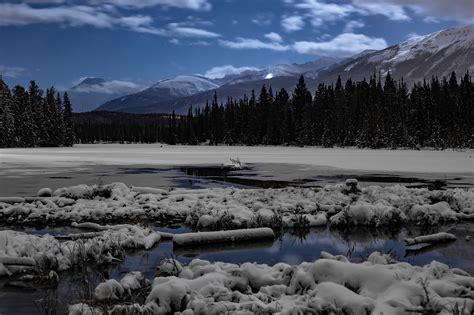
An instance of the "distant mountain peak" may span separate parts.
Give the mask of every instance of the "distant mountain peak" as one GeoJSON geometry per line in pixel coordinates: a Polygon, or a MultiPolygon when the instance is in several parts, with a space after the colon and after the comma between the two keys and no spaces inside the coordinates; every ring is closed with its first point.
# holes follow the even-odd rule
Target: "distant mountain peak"
{"type": "Polygon", "coordinates": [[[102,84],[106,82],[105,80],[101,78],[92,77],[88,77],[84,79],[78,84],[75,86],[93,85],[98,85],[102,84]]]}

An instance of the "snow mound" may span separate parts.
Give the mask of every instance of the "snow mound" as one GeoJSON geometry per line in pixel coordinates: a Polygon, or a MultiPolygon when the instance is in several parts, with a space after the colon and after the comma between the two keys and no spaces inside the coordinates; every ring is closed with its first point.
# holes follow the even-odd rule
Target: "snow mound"
{"type": "MultiPolygon", "coordinates": [[[[409,312],[424,313],[430,311],[437,314],[452,314],[457,311],[463,311],[469,315],[474,309],[474,278],[463,272],[435,261],[423,267],[419,267],[393,261],[389,256],[374,251],[364,263],[352,263],[327,253],[320,259],[312,263],[308,262],[292,266],[282,263],[273,266],[245,263],[241,265],[219,262],[212,263],[203,260],[195,259],[177,275],[155,277],[144,305],[120,305],[122,310],[145,310],[159,314],[171,313],[188,314],[268,314],[272,313],[287,314],[327,313],[332,314],[404,314],[409,312]]],[[[110,287],[112,291],[120,282],[108,280],[97,287],[110,287]]]]}
{"type": "Polygon", "coordinates": [[[100,232],[73,234],[55,237],[47,234],[43,236],[32,235],[21,232],[9,230],[0,231],[0,276],[9,276],[17,272],[23,272],[30,271],[35,273],[48,272],[52,270],[64,271],[74,266],[88,262],[99,264],[104,264],[118,261],[123,255],[124,249],[152,248],[160,239],[160,235],[149,229],[131,225],[108,226],[100,232]]]}
{"type": "Polygon", "coordinates": [[[357,225],[376,226],[411,223],[427,225],[435,225],[440,223],[474,219],[474,189],[458,189],[434,190],[409,188],[398,185],[388,187],[372,186],[361,188],[356,181],[352,179],[343,184],[328,185],[320,189],[290,187],[282,189],[239,189],[235,188],[187,189],[177,189],[170,191],[140,187],[129,187],[122,183],[116,183],[99,187],[82,185],[57,189],[51,198],[39,198],[32,200],[9,198],[0,199],[0,219],[9,224],[26,225],[56,225],[87,222],[142,222],[171,220],[188,224],[195,228],[202,229],[222,230],[265,227],[280,228],[303,228],[329,225],[340,226],[357,225]]]}

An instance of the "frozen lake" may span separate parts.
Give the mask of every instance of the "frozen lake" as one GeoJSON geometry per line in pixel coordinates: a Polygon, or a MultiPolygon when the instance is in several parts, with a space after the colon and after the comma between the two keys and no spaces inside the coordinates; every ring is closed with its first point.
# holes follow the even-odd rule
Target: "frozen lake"
{"type": "Polygon", "coordinates": [[[102,144],[100,145],[80,145],[70,148],[0,149],[0,196],[17,196],[34,195],[40,187],[49,187],[53,188],[83,184],[122,182],[132,185],[166,188],[173,187],[183,187],[196,188],[229,185],[240,187],[283,187],[288,185],[315,186],[344,181],[348,177],[358,178],[361,183],[391,184],[396,183],[416,185],[443,181],[449,187],[474,187],[474,166],[473,151],[437,151],[344,149],[340,148],[329,149],[312,147],[307,148],[289,147],[197,146],[172,146],[152,144],[102,144]],[[223,174],[210,173],[193,169],[211,167],[215,168],[230,162],[230,158],[237,158],[250,167],[250,170],[223,174]]]}
{"type": "Polygon", "coordinates": [[[474,153],[471,149],[467,151],[397,150],[381,150],[303,147],[275,147],[213,146],[174,146],[154,144],[101,144],[99,145],[77,145],[71,148],[38,148],[0,149],[1,169],[9,168],[12,163],[29,167],[42,167],[47,166],[60,167],[75,167],[91,165],[191,165],[228,163],[230,158],[238,158],[244,163],[268,163],[295,164],[330,167],[343,169],[373,171],[433,173],[474,173],[474,153]]]}

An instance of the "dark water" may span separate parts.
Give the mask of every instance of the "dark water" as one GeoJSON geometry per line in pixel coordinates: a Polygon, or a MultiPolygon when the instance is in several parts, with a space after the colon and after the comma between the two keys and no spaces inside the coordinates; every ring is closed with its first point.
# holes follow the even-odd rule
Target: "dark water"
{"type": "MultiPolygon", "coordinates": [[[[38,313],[45,301],[53,301],[60,314],[64,311],[68,304],[91,297],[95,286],[101,281],[109,277],[119,279],[127,272],[138,270],[144,272],[149,279],[153,279],[161,259],[173,257],[185,264],[196,258],[212,261],[221,261],[233,263],[254,262],[272,265],[278,262],[284,262],[290,264],[299,264],[304,261],[314,261],[319,258],[321,251],[348,256],[350,260],[356,262],[364,260],[375,250],[392,255],[396,260],[409,262],[410,264],[422,266],[436,260],[453,267],[458,267],[474,275],[474,242],[466,241],[465,236],[474,234],[474,223],[461,223],[443,227],[442,230],[454,234],[458,237],[457,241],[426,248],[419,246],[409,249],[403,243],[403,238],[442,231],[436,228],[421,231],[419,227],[405,227],[399,230],[354,228],[350,230],[331,230],[327,228],[315,229],[301,233],[289,231],[280,236],[277,240],[268,242],[225,244],[210,246],[196,246],[181,248],[173,248],[172,242],[168,241],[161,242],[151,250],[129,253],[120,264],[100,270],[88,268],[80,272],[66,272],[61,274],[61,280],[57,289],[50,289],[46,287],[20,287],[10,286],[7,280],[0,281],[0,314],[25,314],[38,313]],[[42,303],[34,302],[42,298],[42,303]]],[[[53,234],[64,233],[63,229],[54,228],[38,230],[28,229],[27,233],[40,234],[48,233],[53,234]]],[[[174,233],[190,232],[185,226],[174,228],[157,228],[158,230],[174,233]]]]}
{"type": "Polygon", "coordinates": [[[384,185],[402,184],[411,187],[445,188],[460,187],[466,188],[474,187],[474,173],[462,174],[427,173],[408,173],[372,172],[292,164],[248,164],[249,169],[239,170],[232,170],[228,167],[217,165],[172,167],[141,165],[128,166],[110,165],[91,165],[78,168],[48,168],[26,169],[20,174],[6,176],[0,180],[0,196],[34,196],[40,188],[45,187],[55,188],[83,184],[105,184],[115,182],[122,182],[135,186],[146,186],[160,188],[180,187],[185,188],[202,188],[234,186],[240,188],[280,188],[288,186],[318,187],[326,185],[344,182],[347,178],[357,178],[362,186],[371,184],[384,185]]]}

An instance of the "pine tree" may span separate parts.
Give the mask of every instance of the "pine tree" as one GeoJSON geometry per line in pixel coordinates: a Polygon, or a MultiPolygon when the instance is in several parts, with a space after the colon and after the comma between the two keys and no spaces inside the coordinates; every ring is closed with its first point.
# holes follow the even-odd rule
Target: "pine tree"
{"type": "Polygon", "coordinates": [[[10,89],[8,87],[2,79],[0,75],[0,147],[12,147],[16,145],[14,138],[15,131],[14,126],[14,122],[12,110],[12,101],[10,89]]]}
{"type": "Polygon", "coordinates": [[[72,106],[70,102],[69,97],[67,92],[65,92],[63,97],[64,109],[64,113],[63,117],[64,123],[64,145],[67,146],[73,146],[75,141],[74,127],[72,115],[72,106]]]}
{"type": "Polygon", "coordinates": [[[296,143],[302,145],[309,142],[310,136],[308,128],[310,124],[309,121],[310,117],[305,117],[305,116],[310,115],[312,106],[312,98],[311,94],[308,90],[305,83],[304,77],[305,76],[301,75],[298,83],[293,93],[292,103],[293,107],[292,109],[296,134],[296,143]],[[303,122],[303,116],[306,119],[303,122]]]}

